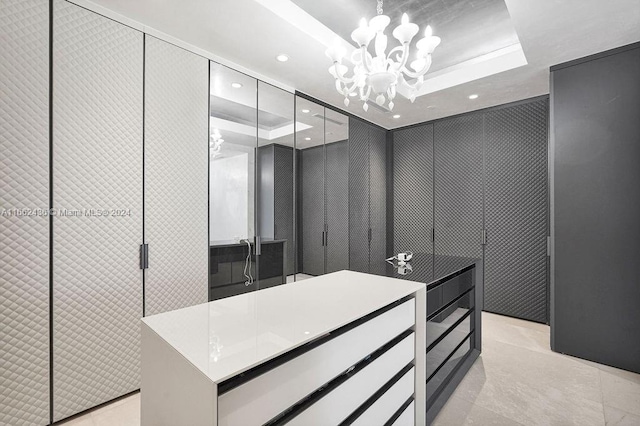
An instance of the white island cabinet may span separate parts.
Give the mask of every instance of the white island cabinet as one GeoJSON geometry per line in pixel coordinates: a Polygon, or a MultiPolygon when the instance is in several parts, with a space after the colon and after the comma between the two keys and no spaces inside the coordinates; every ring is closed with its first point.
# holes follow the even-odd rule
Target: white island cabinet
{"type": "Polygon", "coordinates": [[[144,318],[142,322],[142,360],[141,413],[143,426],[208,425],[241,426],[286,424],[303,426],[348,424],[365,425],[425,425],[425,405],[426,301],[425,284],[348,271],[341,271],[310,279],[257,291],[144,318]]]}

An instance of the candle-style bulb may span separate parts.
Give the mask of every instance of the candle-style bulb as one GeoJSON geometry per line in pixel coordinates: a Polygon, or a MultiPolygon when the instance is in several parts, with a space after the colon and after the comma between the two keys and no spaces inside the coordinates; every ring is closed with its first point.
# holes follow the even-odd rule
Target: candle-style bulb
{"type": "Polygon", "coordinates": [[[433,33],[432,29],[430,25],[428,25],[425,30],[425,37],[430,37],[434,34],[433,33]]]}
{"type": "Polygon", "coordinates": [[[361,19],[359,24],[360,28],[366,28],[367,26],[367,21],[364,17],[362,18],[361,19]]]}
{"type": "Polygon", "coordinates": [[[403,13],[402,19],[401,22],[403,25],[409,23],[409,18],[407,14],[408,13],[403,13]]]}

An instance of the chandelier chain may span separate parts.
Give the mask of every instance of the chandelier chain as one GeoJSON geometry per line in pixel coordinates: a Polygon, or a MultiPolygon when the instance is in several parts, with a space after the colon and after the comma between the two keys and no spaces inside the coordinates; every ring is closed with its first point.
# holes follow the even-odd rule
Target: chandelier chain
{"type": "Polygon", "coordinates": [[[383,0],[377,0],[377,13],[378,15],[382,15],[383,13],[383,0]]]}

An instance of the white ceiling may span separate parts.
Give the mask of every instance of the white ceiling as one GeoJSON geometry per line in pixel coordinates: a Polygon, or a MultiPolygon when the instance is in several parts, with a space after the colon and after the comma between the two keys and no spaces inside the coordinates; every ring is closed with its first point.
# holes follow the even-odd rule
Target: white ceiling
{"type": "MultiPolygon", "coordinates": [[[[330,62],[323,53],[336,36],[333,32],[288,0],[70,0],[78,4],[104,12],[108,9],[156,31],[161,32],[201,49],[221,62],[288,89],[298,90],[387,128],[395,128],[549,93],[549,66],[564,62],[640,40],[640,0],[504,0],[527,64],[506,65],[507,57],[494,62],[490,72],[461,66],[456,72],[477,79],[460,84],[451,73],[444,84],[442,75],[433,75],[432,87],[438,90],[417,98],[414,104],[403,98],[398,99],[392,115],[372,108],[366,113],[354,97],[348,109],[343,106],[343,97],[335,91],[333,79],[327,72],[330,62]],[[275,55],[286,53],[291,59],[285,63],[276,62],[275,55]],[[479,94],[478,99],[468,100],[469,94],[479,94]],[[503,69],[508,69],[493,75],[483,76],[503,69]],[[393,114],[401,114],[400,119],[393,119],[393,114]]],[[[370,1],[375,9],[375,0],[370,1]]]]}

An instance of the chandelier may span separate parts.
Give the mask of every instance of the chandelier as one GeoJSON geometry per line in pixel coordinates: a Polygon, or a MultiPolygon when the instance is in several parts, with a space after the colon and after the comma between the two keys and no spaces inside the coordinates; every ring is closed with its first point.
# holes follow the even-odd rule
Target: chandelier
{"type": "Polygon", "coordinates": [[[224,140],[218,128],[214,128],[210,136],[210,160],[213,161],[220,153],[224,140]]]}
{"type": "Polygon", "coordinates": [[[431,27],[427,25],[423,38],[418,41],[416,59],[407,66],[411,41],[419,31],[418,25],[409,22],[407,14],[403,14],[401,24],[393,30],[392,35],[401,44],[387,52],[387,36],[383,33],[390,22],[390,18],[383,14],[383,0],[377,0],[377,15],[368,22],[362,17],[359,27],[352,32],[351,37],[358,47],[351,55],[350,60],[353,65],[353,75],[347,78],[348,67],[342,63],[346,50],[337,40],[325,53],[334,62],[328,71],[334,78],[337,91],[344,96],[344,105],[349,106],[349,96],[359,95],[364,110],[368,111],[368,103],[373,92],[377,104],[381,106],[387,104],[390,111],[394,106],[393,100],[400,89],[403,95],[406,93],[409,100],[413,103],[417,92],[423,84],[425,75],[432,63],[431,55],[442,39],[433,35],[431,27]],[[368,45],[375,38],[375,57],[368,52],[368,45]]]}

